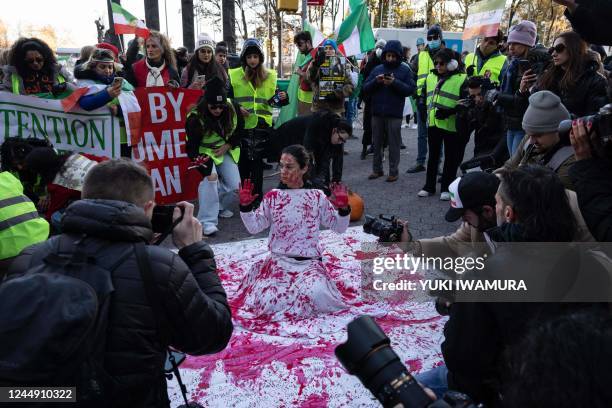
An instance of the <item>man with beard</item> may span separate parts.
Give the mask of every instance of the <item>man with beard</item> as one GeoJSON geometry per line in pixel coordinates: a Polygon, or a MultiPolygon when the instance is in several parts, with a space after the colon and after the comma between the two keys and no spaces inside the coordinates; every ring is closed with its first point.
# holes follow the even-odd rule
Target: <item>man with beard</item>
{"type": "Polygon", "coordinates": [[[473,256],[482,256],[490,251],[486,244],[485,231],[496,226],[495,197],[499,184],[499,180],[495,175],[484,172],[470,172],[458,178],[449,185],[450,200],[451,208],[446,212],[445,219],[449,222],[455,222],[461,218],[463,222],[456,232],[448,236],[413,241],[408,228],[408,222],[404,223],[404,230],[401,241],[413,243],[414,254],[422,254],[426,257],[463,257],[468,255],[473,256]]]}

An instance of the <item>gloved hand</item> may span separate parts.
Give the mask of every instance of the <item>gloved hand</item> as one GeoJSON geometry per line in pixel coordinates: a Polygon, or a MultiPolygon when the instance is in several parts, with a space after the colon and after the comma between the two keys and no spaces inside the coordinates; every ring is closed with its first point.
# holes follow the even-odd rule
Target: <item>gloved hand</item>
{"type": "Polygon", "coordinates": [[[325,61],[325,52],[323,48],[321,47],[320,46],[317,50],[317,52],[314,60],[314,64],[317,66],[321,66],[325,61]]]}
{"type": "Polygon", "coordinates": [[[348,207],[348,188],[344,185],[340,183],[332,183],[330,186],[330,190],[331,194],[328,198],[334,207],[338,209],[344,209],[348,207]]]}
{"type": "Polygon", "coordinates": [[[193,159],[188,168],[189,169],[195,169],[200,172],[203,176],[208,176],[209,174],[210,173],[206,172],[207,167],[205,163],[209,161],[209,156],[208,156],[201,155],[193,159]]]}
{"type": "Polygon", "coordinates": [[[245,179],[241,185],[239,191],[239,198],[240,206],[246,207],[252,204],[259,195],[260,194],[253,194],[254,186],[250,179],[245,179]]]}
{"type": "Polygon", "coordinates": [[[438,119],[443,120],[448,118],[454,114],[455,114],[455,110],[446,108],[437,108],[435,114],[435,118],[438,119]]]}

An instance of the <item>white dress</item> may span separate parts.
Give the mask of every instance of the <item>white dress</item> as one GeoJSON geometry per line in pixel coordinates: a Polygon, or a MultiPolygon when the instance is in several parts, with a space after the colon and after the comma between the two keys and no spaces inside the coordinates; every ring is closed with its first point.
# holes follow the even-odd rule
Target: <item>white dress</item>
{"type": "Polygon", "coordinates": [[[342,234],[349,225],[349,215],[341,216],[320,189],[274,189],[265,194],[260,206],[256,210],[249,212],[241,212],[241,217],[246,228],[253,235],[270,227],[268,246],[270,252],[264,260],[255,264],[239,287],[231,304],[239,320],[263,318],[267,320],[276,321],[288,318],[308,318],[319,314],[337,311],[348,307],[337,285],[330,279],[329,274],[321,259],[323,251],[319,242],[319,230],[321,225],[342,234]]]}

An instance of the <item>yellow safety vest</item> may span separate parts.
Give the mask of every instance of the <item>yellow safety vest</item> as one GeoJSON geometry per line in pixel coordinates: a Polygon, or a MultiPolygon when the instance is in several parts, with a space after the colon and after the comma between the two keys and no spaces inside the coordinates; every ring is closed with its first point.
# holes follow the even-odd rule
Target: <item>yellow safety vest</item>
{"type": "Polygon", "coordinates": [[[240,67],[229,70],[230,81],[233,88],[234,100],[237,102],[251,114],[245,118],[245,129],[252,129],[256,127],[258,122],[259,117],[263,118],[268,125],[272,127],[272,108],[267,102],[274,96],[276,89],[277,75],[275,71],[267,70],[267,78],[259,88],[255,89],[251,83],[246,80],[243,68],[240,67]]]}
{"type": "Polygon", "coordinates": [[[424,51],[419,52],[418,59],[417,83],[416,81],[417,88],[417,95],[420,96],[422,95],[422,89],[425,84],[427,77],[432,69],[434,69],[434,64],[432,59],[428,51],[424,49],[424,51]]]}
{"type": "MultiPolygon", "coordinates": [[[[210,157],[213,161],[215,165],[220,165],[224,160],[224,156],[215,156],[213,152],[217,149],[224,145],[228,141],[215,132],[211,132],[203,135],[199,148],[199,153],[210,157]]],[[[233,133],[237,126],[237,114],[234,109],[233,105],[229,99],[226,102],[231,112],[232,120],[232,124],[229,134],[233,133]]],[[[238,163],[240,155],[240,147],[236,147],[228,151],[235,163],[238,163]]],[[[197,111],[197,107],[193,107],[187,115],[188,118],[195,115],[203,127],[204,123],[202,118],[197,111]]]]}
{"type": "Polygon", "coordinates": [[[460,97],[460,90],[467,76],[466,74],[456,74],[449,77],[440,88],[436,88],[439,81],[438,75],[431,73],[426,78],[427,103],[428,117],[428,127],[435,127],[452,132],[456,132],[456,115],[452,115],[446,119],[435,119],[435,113],[438,108],[447,108],[451,109],[455,107],[460,97]]]}
{"type": "Polygon", "coordinates": [[[23,194],[23,187],[20,181],[9,172],[0,172],[0,259],[5,259],[17,256],[24,248],[43,241],[47,239],[49,235],[49,225],[46,220],[40,218],[34,204],[23,194]]]}
{"type": "Polygon", "coordinates": [[[313,97],[313,91],[305,91],[301,89],[298,84],[298,89],[297,96],[298,100],[304,103],[312,103],[313,97]]]}
{"type": "Polygon", "coordinates": [[[489,58],[478,72],[478,57],[476,53],[471,53],[466,56],[465,62],[466,70],[471,66],[475,67],[474,68],[474,75],[484,76],[487,71],[491,72],[490,73],[490,79],[493,84],[498,85],[500,82],[499,77],[506,61],[506,56],[500,54],[494,57],[489,58]]]}
{"type": "MultiPolygon", "coordinates": [[[[14,73],[11,75],[12,91],[15,95],[19,95],[20,93],[20,80],[18,75],[14,73]]],[[[66,82],[64,77],[60,74],[58,74],[58,78],[57,79],[59,84],[66,82]]],[[[39,94],[39,96],[47,96],[48,98],[48,93],[41,93],[43,94],[39,94]]],[[[62,93],[61,97],[65,97],[62,93]]]]}

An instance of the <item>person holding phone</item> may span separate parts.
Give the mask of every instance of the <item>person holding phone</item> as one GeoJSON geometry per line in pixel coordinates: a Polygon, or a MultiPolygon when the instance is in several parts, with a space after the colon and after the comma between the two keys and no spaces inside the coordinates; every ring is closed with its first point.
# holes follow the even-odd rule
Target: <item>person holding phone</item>
{"type": "Polygon", "coordinates": [[[74,69],[78,88],[86,87],[89,89],[86,95],[81,96],[78,103],[82,109],[89,111],[106,106],[112,111],[114,116],[120,117],[120,135],[121,155],[125,157],[131,157],[131,151],[127,141],[127,132],[124,123],[129,123],[127,116],[128,108],[121,110],[121,105],[137,106],[138,102],[133,92],[134,88],[125,78],[117,76],[117,72],[122,69],[122,65],[115,61],[112,51],[105,49],[95,49],[88,61],[74,69]]]}
{"type": "Polygon", "coordinates": [[[181,73],[181,87],[193,89],[204,89],[207,81],[211,80],[214,76],[222,80],[225,85],[228,80],[228,76],[224,68],[219,64],[215,58],[215,44],[211,37],[205,33],[201,33],[198,37],[197,46],[190,61],[181,73]]]}

